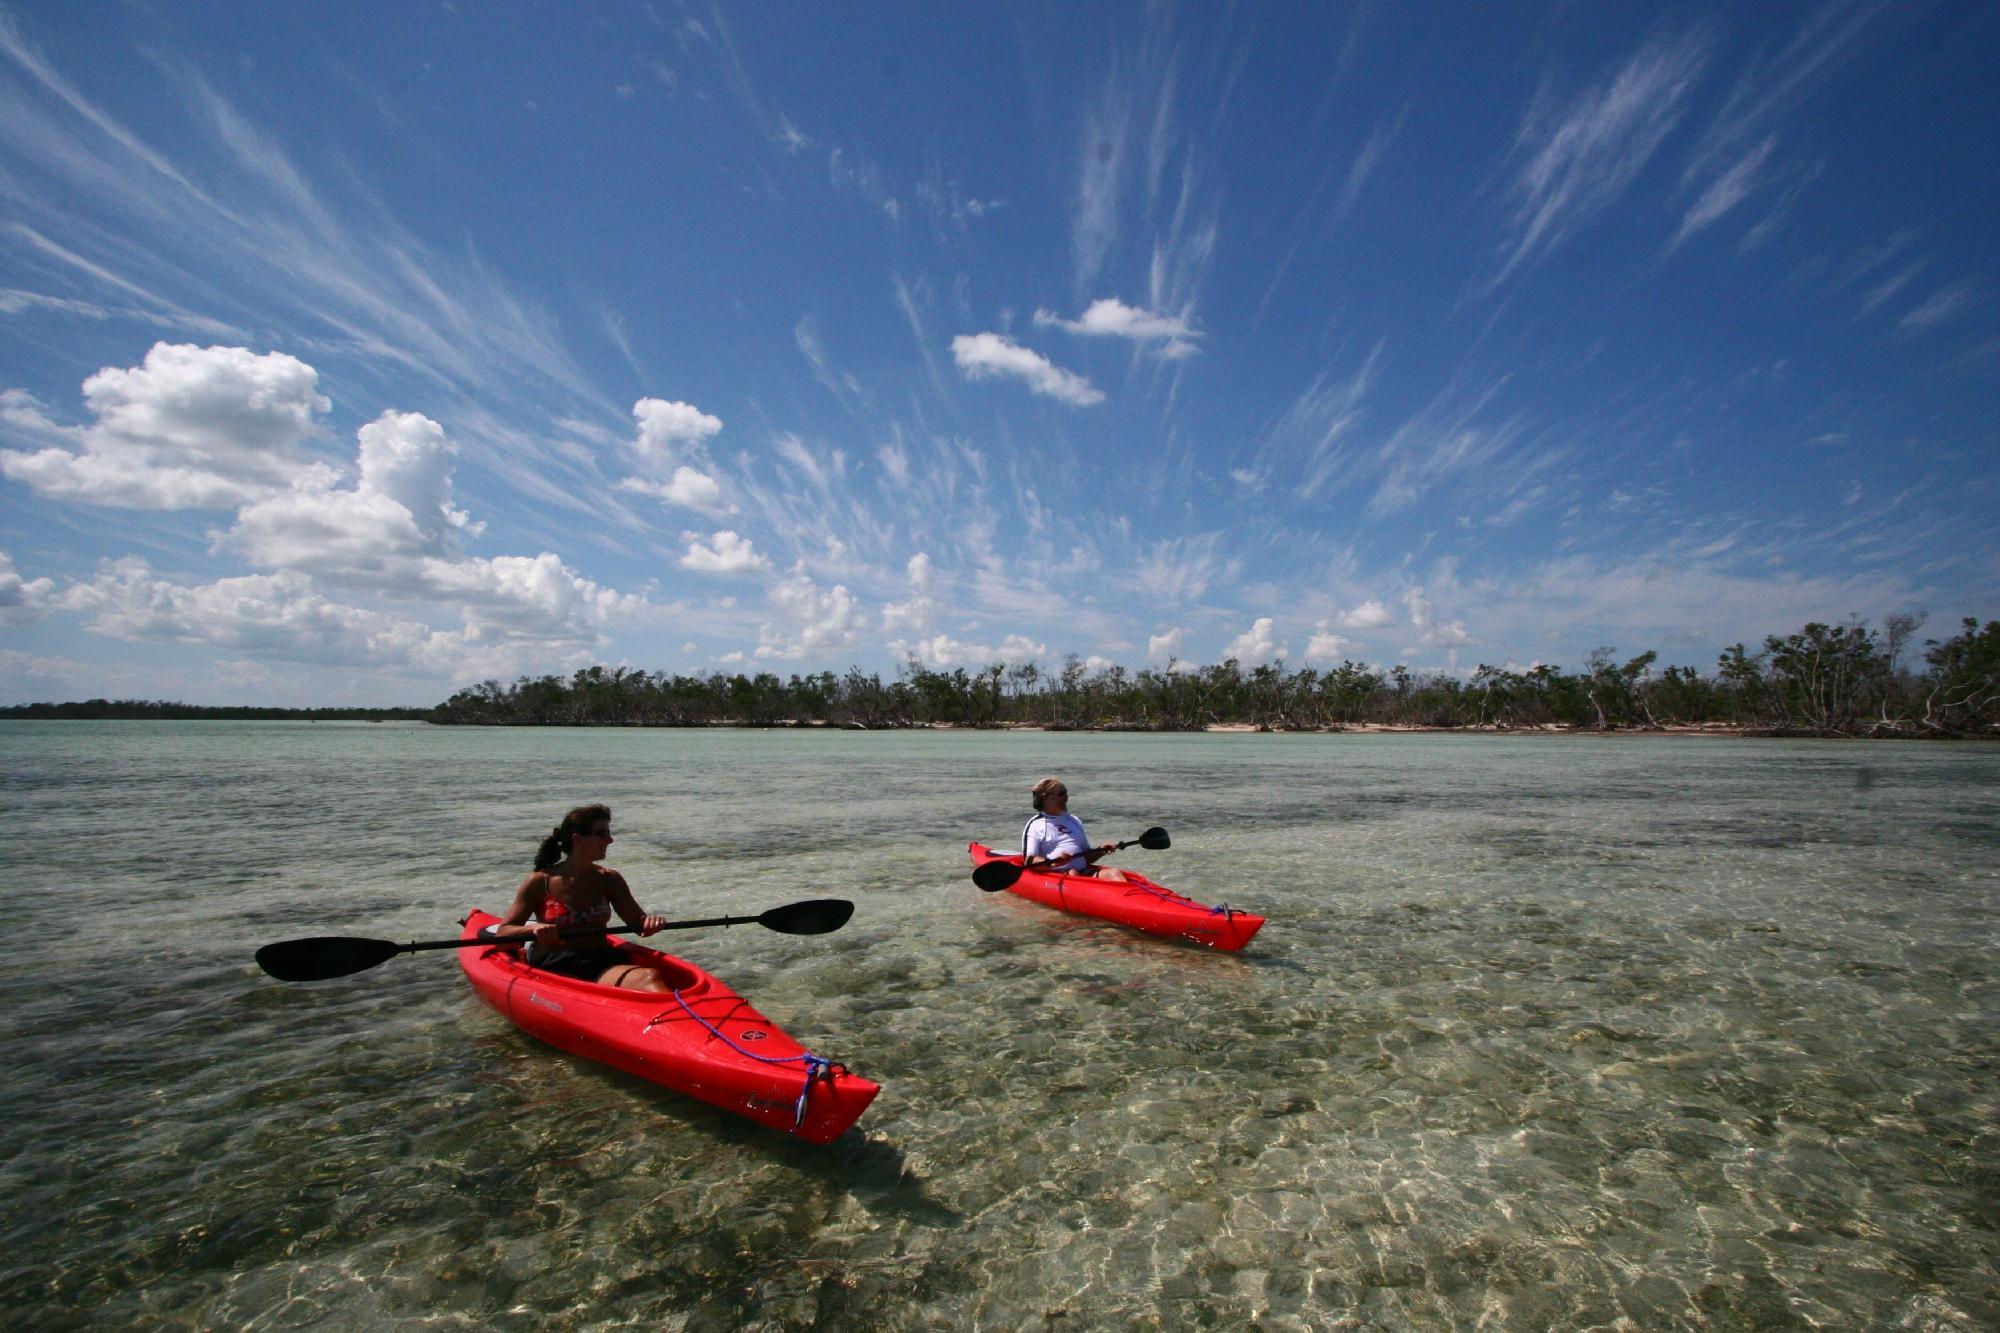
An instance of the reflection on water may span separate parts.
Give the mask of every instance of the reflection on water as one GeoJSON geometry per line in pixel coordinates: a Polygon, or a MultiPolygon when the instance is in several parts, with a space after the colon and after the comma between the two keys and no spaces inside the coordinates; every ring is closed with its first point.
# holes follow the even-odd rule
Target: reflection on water
{"type": "Polygon", "coordinates": [[[391,725],[10,724],[0,786],[12,827],[35,830],[36,873],[7,890],[16,938],[91,941],[0,955],[11,1073],[0,1095],[0,1297],[19,1327],[389,1325],[1014,1328],[1238,1326],[2000,1326],[1996,911],[2000,752],[1990,748],[1641,739],[453,731],[391,725]],[[250,965],[258,944],[309,933],[448,938],[466,907],[501,905],[555,814],[586,798],[617,808],[620,864],[649,908],[704,916],[840,895],[860,910],[838,935],[803,939],[747,928],[670,937],[811,1047],[885,1084],[858,1131],[818,1149],[536,1044],[476,1002],[447,954],[404,956],[357,978],[287,988],[250,965]],[[972,889],[964,842],[1013,840],[1034,778],[1059,771],[1099,838],[1167,824],[1174,850],[1122,856],[1175,888],[1272,917],[1245,955],[1216,955],[972,889]]]}

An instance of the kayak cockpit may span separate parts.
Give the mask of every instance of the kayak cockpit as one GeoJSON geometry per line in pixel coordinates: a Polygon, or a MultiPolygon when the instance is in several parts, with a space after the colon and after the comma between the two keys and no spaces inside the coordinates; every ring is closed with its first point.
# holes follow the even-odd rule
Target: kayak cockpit
{"type": "MultiPolygon", "coordinates": [[[[529,966],[518,949],[496,948],[481,952],[503,965],[516,981],[527,980],[543,987],[572,988],[603,999],[643,1001],[658,1001],[659,993],[583,980],[529,966]]],[[[680,960],[648,949],[621,944],[613,945],[617,957],[613,966],[628,965],[644,968],[658,975],[665,990],[690,995],[701,995],[708,989],[710,978],[680,960]]]]}

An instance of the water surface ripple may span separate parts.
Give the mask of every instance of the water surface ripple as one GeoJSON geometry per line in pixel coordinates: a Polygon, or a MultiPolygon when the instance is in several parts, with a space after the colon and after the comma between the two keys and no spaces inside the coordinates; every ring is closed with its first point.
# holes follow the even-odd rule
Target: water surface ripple
{"type": "Polygon", "coordinates": [[[1617,738],[475,730],[363,724],[11,723],[1,732],[0,805],[32,854],[5,894],[16,944],[0,960],[10,1073],[0,1096],[0,1303],[16,1327],[971,1328],[1989,1328],[2000,1326],[2000,898],[2000,751],[1992,747],[1617,738]],[[475,1001],[448,953],[404,957],[349,980],[284,987],[251,964],[258,944],[308,934],[448,938],[466,908],[503,906],[541,831],[576,800],[615,806],[618,864],[651,909],[686,915],[752,912],[809,895],[853,898],[854,922],[821,939],[742,929],[665,936],[816,1050],[885,1084],[857,1131],[818,1149],[535,1044],[475,1001]],[[1167,824],[1174,849],[1123,857],[1185,893],[1266,913],[1271,922],[1243,956],[1215,955],[973,889],[963,843],[1016,838],[1030,783],[1059,772],[1100,839],[1167,824]]]}

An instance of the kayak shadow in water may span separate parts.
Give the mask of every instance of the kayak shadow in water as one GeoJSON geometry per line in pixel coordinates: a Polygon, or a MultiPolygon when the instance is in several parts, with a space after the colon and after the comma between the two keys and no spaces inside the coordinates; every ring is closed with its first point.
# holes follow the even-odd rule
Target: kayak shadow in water
{"type": "Polygon", "coordinates": [[[844,1189],[872,1213],[892,1215],[919,1226],[943,1229],[959,1228],[966,1222],[964,1215],[928,1196],[923,1178],[911,1168],[903,1151],[885,1140],[870,1136],[857,1126],[829,1145],[815,1146],[789,1138],[779,1145],[786,1164],[830,1187],[844,1189]]]}
{"type": "Polygon", "coordinates": [[[663,1116],[678,1121],[685,1132],[706,1134],[714,1140],[761,1152],[832,1190],[844,1190],[872,1212],[897,1216],[919,1226],[953,1228],[963,1225],[965,1216],[927,1196],[922,1178],[910,1167],[903,1151],[890,1142],[867,1134],[865,1124],[851,1128],[830,1144],[814,1145],[623,1072],[561,1055],[628,1090],[638,1103],[649,1103],[663,1116]]]}

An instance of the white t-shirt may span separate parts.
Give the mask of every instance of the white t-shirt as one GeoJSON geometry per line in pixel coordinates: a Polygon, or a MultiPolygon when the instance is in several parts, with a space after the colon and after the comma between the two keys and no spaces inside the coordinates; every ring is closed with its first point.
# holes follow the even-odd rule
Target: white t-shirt
{"type": "Polygon", "coordinates": [[[1049,857],[1056,863],[1050,868],[1057,873],[1084,873],[1090,866],[1084,855],[1090,846],[1080,819],[1066,812],[1059,815],[1036,814],[1025,826],[1023,836],[1024,857],[1049,857]]]}

